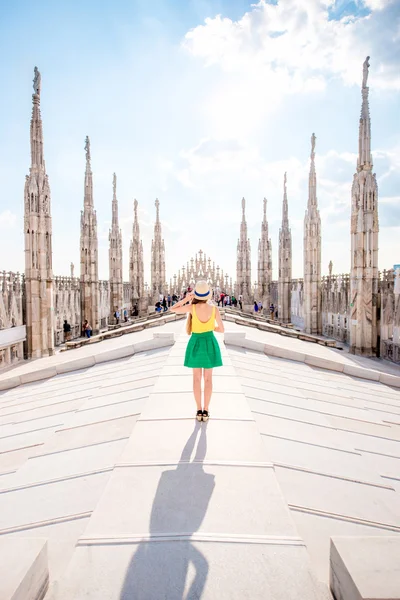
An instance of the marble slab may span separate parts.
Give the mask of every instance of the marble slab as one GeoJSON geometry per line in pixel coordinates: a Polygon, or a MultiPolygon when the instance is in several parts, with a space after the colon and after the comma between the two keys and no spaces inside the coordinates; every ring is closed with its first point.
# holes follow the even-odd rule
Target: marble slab
{"type": "MultiPolygon", "coordinates": [[[[191,373],[190,375],[175,377],[165,377],[161,375],[157,380],[152,391],[155,393],[184,392],[192,392],[193,388],[193,377],[191,373]]],[[[235,378],[228,376],[221,376],[219,377],[213,378],[213,391],[218,392],[223,392],[235,394],[242,393],[242,389],[238,380],[235,378]]],[[[204,385],[204,380],[201,384],[204,385]]]]}
{"type": "Polygon", "coordinates": [[[66,480],[50,484],[24,488],[24,489],[8,493],[0,493],[0,532],[16,527],[29,528],[35,523],[83,513],[93,510],[110,476],[109,472],[66,480]]]}
{"type": "Polygon", "coordinates": [[[104,468],[113,467],[120,456],[127,442],[126,438],[123,440],[111,441],[97,445],[93,445],[66,452],[61,452],[39,456],[29,460],[13,475],[7,478],[6,482],[0,481],[0,490],[24,486],[71,476],[82,473],[88,473],[100,470],[104,468]]]}
{"type": "Polygon", "coordinates": [[[111,546],[78,546],[71,563],[63,579],[57,586],[49,600],[99,600],[100,592],[102,600],[158,600],[165,598],[176,600],[200,598],[206,600],[262,600],[269,598],[276,600],[319,600],[309,569],[309,561],[305,548],[292,545],[237,543],[210,543],[198,541],[168,541],[136,544],[115,544],[111,546]],[[287,577],[288,570],[297,576],[287,577]]]}
{"type": "Polygon", "coordinates": [[[44,596],[48,587],[49,579],[47,548],[47,543],[45,539],[40,539],[2,538],[0,541],[0,553],[1,557],[0,566],[0,598],[3,600],[41,600],[44,596]]]}
{"type": "Polygon", "coordinates": [[[71,449],[84,447],[90,444],[97,444],[123,438],[128,439],[137,420],[137,416],[129,416],[96,423],[90,423],[84,426],[81,426],[57,430],[36,453],[39,454],[46,454],[56,452],[63,452],[71,449]]]}
{"type": "Polygon", "coordinates": [[[135,427],[134,432],[119,460],[120,463],[169,461],[176,462],[183,456],[187,460],[199,460],[234,461],[254,462],[267,460],[262,442],[255,423],[251,421],[228,421],[211,419],[206,423],[201,423],[188,419],[168,420],[138,421],[135,427]]]}
{"type": "MultiPolygon", "coordinates": [[[[287,502],[291,505],[300,506],[337,515],[343,515],[349,518],[400,527],[400,507],[399,498],[394,489],[385,489],[367,485],[363,485],[356,480],[352,482],[336,478],[276,467],[276,475],[287,502]]],[[[391,483],[383,480],[381,485],[386,485],[391,483]]]]}
{"type": "Polygon", "coordinates": [[[330,560],[330,587],[337,598],[368,600],[372,598],[378,600],[400,600],[400,539],[396,537],[335,537],[331,539],[330,560]]]}
{"type": "Polygon", "coordinates": [[[99,535],[108,536],[155,534],[189,534],[197,531],[224,534],[263,535],[297,535],[272,469],[267,467],[204,465],[200,463],[180,463],[175,466],[141,466],[116,468],[105,493],[100,500],[85,532],[85,536],[99,535]]]}
{"type": "MultiPolygon", "coordinates": [[[[182,392],[178,393],[172,392],[151,394],[144,406],[141,413],[140,420],[169,419],[195,419],[196,407],[193,392],[182,392]]],[[[209,409],[211,418],[247,420],[254,421],[251,411],[243,394],[233,394],[221,392],[213,392],[209,409]]]]}

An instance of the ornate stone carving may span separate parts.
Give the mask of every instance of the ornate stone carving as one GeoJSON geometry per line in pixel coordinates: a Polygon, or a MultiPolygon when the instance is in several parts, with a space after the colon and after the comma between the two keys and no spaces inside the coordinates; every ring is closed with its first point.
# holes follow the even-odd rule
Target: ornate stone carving
{"type": "Polygon", "coordinates": [[[321,301],[321,221],[318,207],[316,191],[315,150],[316,137],[313,132],[311,139],[311,146],[309,182],[309,192],[307,209],[305,215],[304,228],[304,328],[306,333],[317,334],[322,334],[321,301]]]}
{"type": "Polygon", "coordinates": [[[93,194],[93,183],[91,166],[90,141],[88,135],[85,140],[86,162],[86,166],[84,182],[84,209],[81,213],[80,253],[81,257],[80,266],[81,306],[81,316],[82,320],[87,319],[92,328],[93,333],[98,333],[100,326],[99,301],[98,258],[97,215],[94,209],[93,194]]]}
{"type": "Polygon", "coordinates": [[[109,265],[110,297],[110,305],[111,313],[110,318],[114,321],[114,312],[122,309],[124,305],[123,288],[123,276],[122,253],[122,233],[119,226],[118,209],[118,202],[116,192],[117,179],[115,172],[113,175],[113,189],[112,212],[112,225],[109,234],[109,265]]]}
{"type": "Polygon", "coordinates": [[[134,201],[134,217],[132,233],[132,238],[130,246],[130,257],[129,276],[131,296],[130,301],[132,308],[136,304],[138,304],[138,309],[143,310],[147,308],[147,298],[144,291],[144,272],[143,249],[142,241],[140,238],[140,232],[138,216],[138,203],[136,199],[134,201]]]}
{"type": "Polygon", "coordinates": [[[368,356],[376,356],[377,348],[377,305],[378,283],[378,191],[376,177],[372,172],[371,137],[371,125],[370,121],[367,83],[369,63],[368,56],[363,65],[362,101],[359,131],[359,154],[357,164],[357,171],[354,176],[352,188],[351,237],[351,312],[350,335],[350,349],[352,353],[368,356]]]}
{"type": "Polygon", "coordinates": [[[245,216],[245,198],[242,198],[242,219],[240,229],[240,235],[237,246],[237,262],[236,285],[236,295],[239,299],[240,294],[243,298],[243,304],[249,304],[252,300],[251,264],[251,254],[250,239],[248,238],[246,217],[245,216]]]}
{"type": "Polygon", "coordinates": [[[268,224],[266,212],[267,208],[267,201],[264,197],[263,206],[263,220],[261,226],[261,237],[259,241],[258,250],[258,291],[257,289],[258,298],[262,303],[264,307],[269,307],[271,302],[270,297],[270,287],[272,279],[272,247],[271,240],[268,236],[268,224]]]}
{"type": "Polygon", "coordinates": [[[51,196],[48,178],[46,173],[43,152],[43,135],[40,105],[41,75],[35,66],[33,105],[30,132],[31,158],[31,167],[25,181],[24,200],[25,268],[26,300],[27,350],[27,358],[38,358],[54,354],[53,295],[52,246],[51,196]]]}
{"type": "Polygon", "coordinates": [[[159,216],[159,206],[160,204],[157,198],[155,202],[156,210],[156,220],[154,228],[154,237],[152,241],[152,247],[151,254],[152,258],[151,267],[151,297],[153,302],[158,301],[160,296],[165,294],[167,285],[166,283],[165,264],[165,248],[164,241],[162,238],[161,224],[159,216]]]}
{"type": "Polygon", "coordinates": [[[287,191],[287,175],[285,172],[284,177],[284,188],[282,218],[282,224],[279,233],[279,268],[278,291],[278,317],[281,322],[285,323],[289,323],[291,319],[291,291],[292,265],[292,244],[291,231],[289,227],[287,191]]]}
{"type": "Polygon", "coordinates": [[[223,291],[229,294],[233,294],[232,283],[232,279],[230,279],[230,285],[227,283],[229,278],[219,266],[215,267],[215,262],[211,263],[211,258],[207,258],[206,254],[200,249],[196,255],[190,259],[190,267],[187,262],[187,268],[182,267],[182,273],[180,269],[177,275],[175,274],[170,284],[170,292],[180,294],[185,291],[189,286],[193,288],[197,280],[205,280],[216,295],[223,291]]]}

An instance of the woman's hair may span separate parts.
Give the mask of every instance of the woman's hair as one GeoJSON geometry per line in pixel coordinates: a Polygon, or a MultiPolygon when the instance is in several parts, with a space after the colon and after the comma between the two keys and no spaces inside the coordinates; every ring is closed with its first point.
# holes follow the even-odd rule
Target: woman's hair
{"type": "MultiPolygon", "coordinates": [[[[192,331],[192,313],[190,312],[187,317],[186,326],[186,331],[188,335],[191,335],[192,331]]],[[[207,302],[209,298],[207,298],[203,300],[197,298],[193,298],[191,302],[191,304],[205,303],[207,302]]]]}

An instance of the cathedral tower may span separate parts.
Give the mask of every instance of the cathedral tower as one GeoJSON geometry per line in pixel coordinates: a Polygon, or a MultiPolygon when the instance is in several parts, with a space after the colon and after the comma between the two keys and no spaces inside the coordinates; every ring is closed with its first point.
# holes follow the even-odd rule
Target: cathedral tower
{"type": "Polygon", "coordinates": [[[99,332],[99,293],[98,270],[98,249],[97,226],[97,218],[93,202],[93,183],[91,165],[90,140],[86,137],[85,145],[86,157],[86,165],[84,189],[84,209],[81,213],[81,234],[80,239],[81,261],[80,277],[81,289],[81,315],[83,320],[88,320],[94,334],[99,332]]]}
{"type": "Polygon", "coordinates": [[[145,308],[144,304],[145,300],[144,295],[144,274],[143,251],[142,242],[140,238],[140,232],[138,218],[138,203],[136,199],[134,201],[134,216],[131,245],[130,243],[130,250],[129,279],[131,287],[131,295],[132,307],[137,303],[139,308],[141,309],[145,308]]]}
{"type": "Polygon", "coordinates": [[[287,176],[285,172],[284,177],[284,192],[283,201],[282,224],[279,233],[279,267],[278,290],[278,319],[285,324],[291,322],[291,290],[292,268],[292,244],[291,231],[289,227],[287,191],[287,176]]]}
{"type": "Polygon", "coordinates": [[[350,308],[351,313],[350,330],[350,352],[360,355],[373,356],[377,354],[377,305],[378,283],[378,235],[379,231],[378,214],[378,191],[376,179],[376,175],[371,172],[373,168],[371,150],[371,129],[367,83],[369,66],[369,56],[363,63],[362,104],[359,128],[359,154],[357,164],[357,171],[354,176],[352,187],[351,244],[350,308]]]}
{"type": "Polygon", "coordinates": [[[304,227],[304,324],[306,333],[315,334],[322,334],[321,297],[321,221],[317,203],[316,184],[315,157],[315,143],[316,137],[312,133],[311,142],[311,161],[309,179],[309,192],[307,209],[305,214],[304,227]]]}
{"type": "Polygon", "coordinates": [[[25,270],[27,343],[27,358],[38,358],[54,354],[54,324],[52,254],[52,233],[51,200],[48,177],[46,173],[43,149],[43,133],[40,109],[41,75],[35,66],[33,85],[34,90],[33,99],[33,106],[30,130],[31,160],[31,167],[25,181],[24,198],[25,270]]]}
{"type": "Polygon", "coordinates": [[[251,282],[251,256],[250,241],[247,235],[247,224],[245,214],[245,199],[242,197],[242,219],[240,229],[240,237],[237,246],[237,259],[236,292],[238,298],[241,294],[243,297],[243,304],[249,304],[251,301],[251,291],[252,287],[251,282]]]}
{"type": "Polygon", "coordinates": [[[272,247],[271,240],[268,236],[268,224],[266,212],[267,206],[267,201],[264,197],[263,206],[263,219],[261,227],[261,239],[259,240],[258,251],[258,292],[259,296],[258,300],[261,300],[264,307],[268,309],[270,302],[270,286],[272,279],[272,247]]]}
{"type": "Polygon", "coordinates": [[[151,274],[151,296],[154,301],[158,301],[160,296],[161,295],[166,293],[165,286],[166,286],[165,263],[165,250],[164,241],[162,237],[161,225],[159,217],[159,206],[160,204],[157,198],[155,202],[156,210],[156,220],[154,230],[154,238],[152,241],[152,251],[151,274]]]}
{"type": "Polygon", "coordinates": [[[112,225],[109,234],[109,269],[110,291],[110,309],[112,316],[116,310],[121,311],[124,302],[123,295],[123,279],[122,256],[122,234],[119,226],[118,211],[118,204],[116,192],[116,188],[117,180],[115,172],[113,175],[113,189],[112,212],[112,225]]]}

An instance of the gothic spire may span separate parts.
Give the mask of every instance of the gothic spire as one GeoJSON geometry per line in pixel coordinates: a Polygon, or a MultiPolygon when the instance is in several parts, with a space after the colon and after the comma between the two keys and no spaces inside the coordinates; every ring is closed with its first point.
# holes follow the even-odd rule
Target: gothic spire
{"type": "Polygon", "coordinates": [[[118,203],[116,193],[117,178],[115,172],[113,175],[113,190],[112,211],[112,226],[115,227],[119,228],[118,211],[118,203]]]}
{"type": "Polygon", "coordinates": [[[313,207],[317,207],[316,182],[315,157],[315,145],[316,137],[314,132],[311,137],[311,151],[310,158],[311,160],[309,178],[309,188],[308,207],[309,212],[313,207]]]}
{"type": "Polygon", "coordinates": [[[282,228],[284,229],[289,228],[288,211],[287,189],[287,174],[285,171],[284,176],[284,192],[283,199],[282,220],[282,228]]]}
{"type": "Polygon", "coordinates": [[[85,141],[86,163],[85,178],[84,201],[84,206],[93,208],[93,186],[91,164],[90,139],[87,135],[85,141]]]}
{"type": "Polygon", "coordinates": [[[158,223],[160,222],[159,215],[159,207],[160,203],[157,197],[155,202],[156,210],[156,223],[158,223]]]}
{"type": "Polygon", "coordinates": [[[41,168],[44,170],[45,166],[43,154],[43,137],[42,122],[40,108],[41,77],[40,73],[35,66],[33,84],[34,94],[32,95],[33,103],[30,134],[31,148],[31,167],[41,168]]]}
{"type": "Polygon", "coordinates": [[[369,87],[367,87],[367,83],[370,57],[368,55],[363,64],[363,77],[361,94],[362,92],[362,104],[359,128],[359,155],[357,163],[357,170],[360,171],[364,169],[368,169],[372,170],[371,139],[371,128],[369,108],[369,87]]]}

